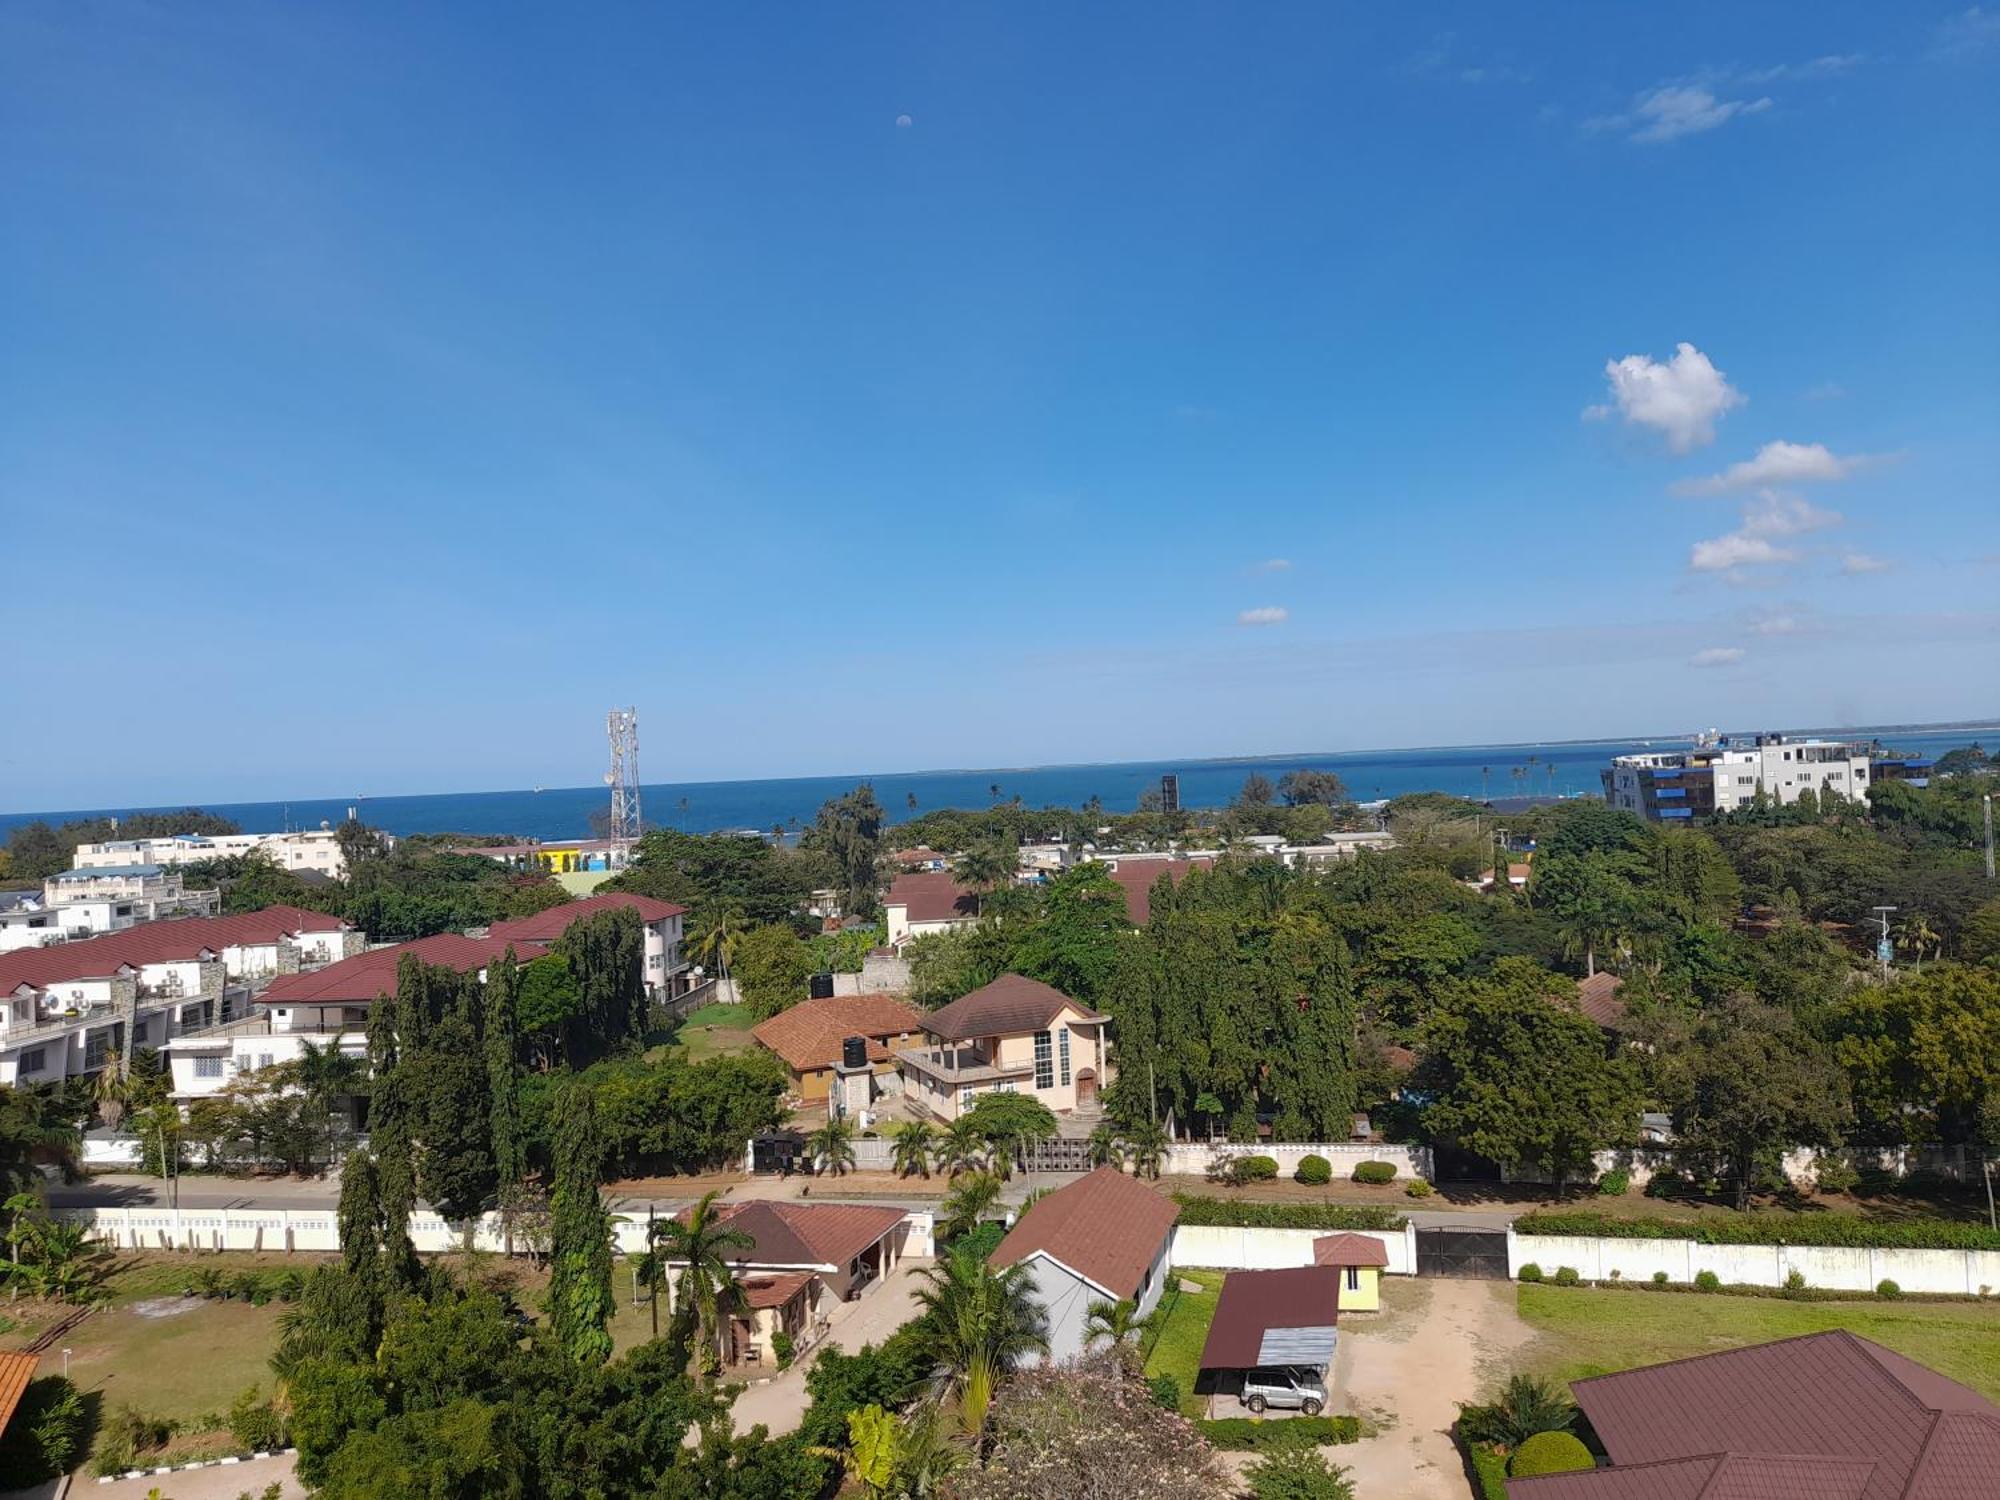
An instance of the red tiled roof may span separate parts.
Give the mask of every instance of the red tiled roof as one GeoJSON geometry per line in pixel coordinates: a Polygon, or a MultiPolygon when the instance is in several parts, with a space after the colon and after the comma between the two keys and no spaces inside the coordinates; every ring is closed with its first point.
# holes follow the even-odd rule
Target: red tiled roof
{"type": "Polygon", "coordinates": [[[775,1275],[761,1275],[742,1278],[737,1283],[740,1298],[745,1306],[752,1309],[776,1308],[785,1306],[802,1290],[812,1284],[816,1278],[810,1271],[775,1275]]]}
{"type": "Polygon", "coordinates": [[[1199,1363],[1201,1369],[1244,1369],[1258,1367],[1266,1333],[1276,1329],[1332,1327],[1336,1324],[1341,1273],[1338,1267],[1316,1265],[1269,1270],[1232,1271],[1225,1277],[1199,1363]]]}
{"type": "Polygon", "coordinates": [[[1613,1462],[1612,1468],[1568,1476],[1562,1488],[1545,1479],[1509,1482],[1515,1500],[1680,1500],[1691,1464],[1712,1465],[1701,1500],[1844,1496],[1854,1500],[1991,1500],[2000,1470],[2000,1406],[1915,1362],[1844,1330],[1835,1330],[1578,1381],[1572,1389],[1613,1462]],[[1825,1481],[1821,1486],[1778,1487],[1774,1474],[1797,1471],[1810,1461],[1825,1481]],[[1865,1463],[1867,1477],[1857,1486],[1850,1482],[1865,1463]]]}
{"type": "Polygon", "coordinates": [[[1584,1016],[1605,1030],[1616,1030],[1626,1018],[1629,1009],[1619,996],[1623,980],[1611,973],[1599,973],[1577,982],[1576,991],[1579,1006],[1584,1016]]]}
{"type": "Polygon", "coordinates": [[[1387,1244],[1374,1236],[1351,1233],[1341,1233],[1317,1238],[1313,1243],[1315,1265],[1339,1267],[1388,1267],[1387,1244]]]}
{"type": "MultiPolygon", "coordinates": [[[[753,1243],[747,1250],[730,1248],[728,1258],[733,1265],[793,1267],[827,1265],[839,1268],[901,1224],[907,1216],[902,1209],[856,1204],[818,1204],[757,1200],[721,1206],[720,1219],[730,1229],[750,1236],[753,1243]]],[[[685,1221],[690,1210],[683,1210],[680,1217],[685,1221]]]]}
{"type": "Polygon", "coordinates": [[[1128,913],[1134,925],[1145,926],[1150,917],[1150,898],[1152,890],[1163,875],[1177,884],[1192,869],[1208,869],[1215,863],[1210,857],[1183,859],[1121,861],[1110,873],[1111,878],[1121,886],[1125,893],[1128,913]]]}
{"type": "Polygon", "coordinates": [[[885,905],[905,905],[908,922],[922,923],[972,919],[977,915],[978,892],[958,884],[949,870],[898,874],[883,900],[885,905]]]}
{"type": "Polygon", "coordinates": [[[1043,1253],[1116,1298],[1137,1299],[1143,1278],[1172,1230],[1178,1210],[1170,1200],[1108,1165],[1040,1199],[1023,1215],[989,1258],[991,1265],[1004,1268],[1043,1253]]]}
{"type": "Polygon", "coordinates": [[[642,922],[649,924],[685,913],[686,907],[634,893],[612,892],[597,894],[549,908],[532,916],[496,923],[491,930],[496,937],[544,943],[553,942],[575,921],[592,916],[601,911],[628,907],[638,912],[642,922]]]}
{"type": "Polygon", "coordinates": [[[870,1061],[887,1061],[890,1054],[882,1039],[907,1034],[920,1037],[926,1020],[922,1012],[902,1000],[886,994],[870,994],[804,1000],[751,1029],[756,1041],[783,1059],[795,1074],[831,1067],[840,1060],[843,1039],[858,1035],[867,1038],[870,1061]]]}
{"type": "Polygon", "coordinates": [[[523,963],[547,951],[539,944],[490,935],[482,940],[449,933],[369,951],[313,971],[281,976],[256,997],[259,1004],[286,1005],[367,1004],[384,994],[395,994],[398,965],[403,955],[413,955],[426,963],[465,972],[474,972],[499,959],[510,945],[523,963]]]}
{"type": "Polygon", "coordinates": [[[1065,1009],[1072,1009],[1088,1020],[1102,1019],[1085,1006],[1044,983],[1008,973],[927,1015],[923,1024],[925,1030],[945,1040],[962,1040],[1027,1033],[1044,1029],[1065,1009]]]}
{"type": "Polygon", "coordinates": [[[205,953],[218,954],[226,947],[274,944],[283,936],[298,932],[339,930],[347,925],[338,917],[282,905],[229,916],[156,920],[98,937],[0,954],[0,993],[12,992],[24,984],[38,988],[79,979],[108,977],[126,967],[199,958],[205,953]]]}

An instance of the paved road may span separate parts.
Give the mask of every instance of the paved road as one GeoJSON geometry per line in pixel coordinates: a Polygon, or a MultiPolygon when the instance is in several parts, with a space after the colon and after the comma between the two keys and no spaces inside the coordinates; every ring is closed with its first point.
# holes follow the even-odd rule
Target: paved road
{"type": "Polygon", "coordinates": [[[294,1476],[291,1456],[275,1455],[231,1465],[222,1465],[102,1483],[81,1475],[71,1483],[70,1500],[141,1500],[154,1489],[173,1500],[235,1500],[246,1493],[257,1500],[272,1483],[280,1484],[283,1500],[304,1500],[309,1491],[294,1476]]]}

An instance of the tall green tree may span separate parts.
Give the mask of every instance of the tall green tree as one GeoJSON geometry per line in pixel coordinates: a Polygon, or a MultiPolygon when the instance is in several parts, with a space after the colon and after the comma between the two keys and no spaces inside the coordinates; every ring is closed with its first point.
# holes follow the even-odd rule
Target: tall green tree
{"type": "Polygon", "coordinates": [[[484,999],[484,1058],[489,1094],[488,1114],[497,1190],[503,1202],[521,1185],[527,1172],[518,1087],[519,1045],[517,1022],[521,970],[511,944],[500,960],[489,968],[484,999]]]}
{"type": "Polygon", "coordinates": [[[400,1007],[397,1000],[386,994],[378,997],[370,1009],[367,1026],[367,1045],[371,1077],[370,1110],[370,1145],[377,1164],[383,1223],[383,1244],[391,1269],[398,1280],[408,1284],[419,1269],[409,1233],[409,1221],[417,1199],[414,1118],[418,1101],[409,1079],[401,1068],[400,1007]]]}
{"type": "Polygon", "coordinates": [[[1944,962],[1886,985],[1859,990],[1841,1003],[1830,1018],[1836,1058],[1848,1074],[1861,1127],[1874,1142],[1961,1145],[1974,1143],[1988,1098],[2000,1099],[2000,972],[1944,962]]]}
{"type": "Polygon", "coordinates": [[[1627,1060],[1607,1056],[1604,1035],[1575,1008],[1573,983],[1522,960],[1502,960],[1489,979],[1464,981],[1445,998],[1424,1028],[1416,1089],[1426,1101],[1421,1118],[1430,1136],[1503,1164],[1532,1165],[1551,1175],[1559,1192],[1576,1176],[1588,1173],[1596,1150],[1628,1144],[1636,1138],[1641,1099],[1637,1074],[1627,1060]]]}
{"type": "Polygon", "coordinates": [[[739,1257],[753,1246],[751,1238],[740,1230],[731,1229],[718,1205],[719,1191],[708,1192],[692,1207],[671,1218],[656,1221],[653,1227],[654,1253],[675,1281],[674,1321],[670,1339],[684,1363],[691,1355],[698,1355],[698,1367],[706,1373],[719,1363],[718,1342],[722,1316],[735,1292],[731,1251],[739,1257]]]}
{"type": "Polygon", "coordinates": [[[777,1014],[806,998],[807,984],[811,969],[810,949],[789,925],[773,925],[756,928],[742,936],[736,944],[736,980],[744,1003],[752,1017],[761,1020],[777,1014]]]}
{"type": "Polygon", "coordinates": [[[546,1303],[557,1342],[577,1364],[593,1367],[608,1361],[612,1347],[609,1325],[613,1312],[611,1225],[600,1195],[603,1150],[598,1128],[594,1092],[584,1084],[571,1082],[562,1089],[556,1100],[553,1176],[550,1203],[550,1279],[546,1303]]]}
{"type": "Polygon", "coordinates": [[[644,979],[644,929],[637,912],[627,906],[604,909],[571,923],[553,944],[552,953],[565,959],[576,979],[580,997],[580,1019],[569,1028],[571,1055],[588,1062],[644,1035],[648,1018],[644,979]]]}
{"type": "Polygon", "coordinates": [[[843,910],[850,914],[871,915],[875,908],[878,858],[885,815],[870,783],[863,783],[849,792],[822,805],[806,838],[809,845],[830,857],[842,883],[843,910]]]}
{"type": "Polygon", "coordinates": [[[417,1075],[423,1106],[418,1175],[424,1197],[448,1220],[469,1226],[492,1200],[498,1187],[492,1151],[491,1097],[484,1053],[474,1027],[455,1011],[438,1022],[430,1034],[417,1075]]]}

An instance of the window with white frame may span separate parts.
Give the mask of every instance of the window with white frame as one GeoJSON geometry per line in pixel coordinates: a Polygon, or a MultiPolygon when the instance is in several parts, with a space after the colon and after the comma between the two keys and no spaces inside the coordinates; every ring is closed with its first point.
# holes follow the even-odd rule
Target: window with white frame
{"type": "Polygon", "coordinates": [[[219,1055],[212,1056],[197,1056],[194,1060],[193,1076],[199,1079],[220,1079],[224,1073],[224,1059],[219,1055]]]}
{"type": "Polygon", "coordinates": [[[1071,1082],[1071,1041],[1069,1028],[1065,1026],[1057,1030],[1059,1073],[1059,1083],[1067,1088],[1071,1082]]]}
{"type": "Polygon", "coordinates": [[[1037,1089],[1048,1089],[1054,1087],[1054,1072],[1051,1033],[1045,1029],[1033,1033],[1034,1067],[1034,1084],[1037,1089]]]}

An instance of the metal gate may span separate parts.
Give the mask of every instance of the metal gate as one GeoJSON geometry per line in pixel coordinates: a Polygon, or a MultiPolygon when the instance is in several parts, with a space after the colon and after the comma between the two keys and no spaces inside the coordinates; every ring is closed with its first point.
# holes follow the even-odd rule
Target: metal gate
{"type": "Polygon", "coordinates": [[[1416,1267],[1419,1275],[1470,1278],[1507,1279],[1509,1275],[1506,1231],[1500,1230],[1442,1228],[1416,1230],[1416,1267]]]}
{"type": "Polygon", "coordinates": [[[1044,1140],[1028,1143],[1022,1152],[1023,1164],[1029,1170],[1047,1172],[1086,1172],[1091,1169],[1090,1142],[1086,1138],[1055,1137],[1044,1140]]]}

